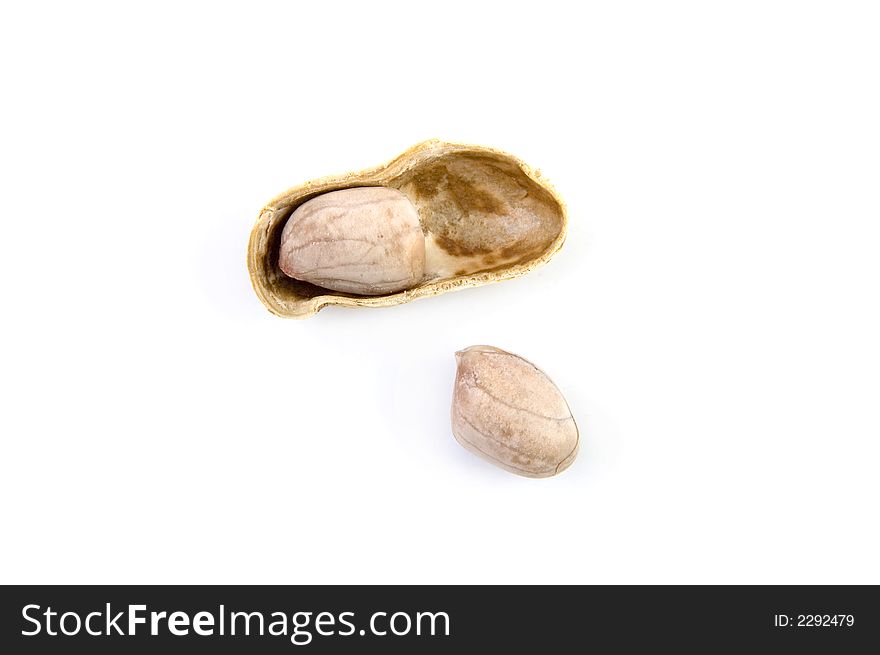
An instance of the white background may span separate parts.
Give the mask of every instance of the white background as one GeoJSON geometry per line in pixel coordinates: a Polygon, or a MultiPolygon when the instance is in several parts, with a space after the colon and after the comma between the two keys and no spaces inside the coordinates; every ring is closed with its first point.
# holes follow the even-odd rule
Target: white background
{"type": "Polygon", "coordinates": [[[671,583],[880,583],[878,516],[880,434],[880,14],[871,2],[481,3],[432,3],[6,3],[0,13],[0,155],[2,414],[0,581],[6,582],[185,583],[497,582],[671,583]],[[381,310],[327,309],[305,322],[270,316],[250,289],[244,258],[249,231],[262,205],[285,188],[315,177],[373,166],[430,136],[499,147],[542,169],[569,204],[571,232],[556,259],[525,278],[381,310]],[[518,478],[470,456],[450,436],[449,413],[455,349],[486,342],[524,355],[547,371],[566,395],[582,430],[582,451],[569,471],[548,481],[518,478]]]}

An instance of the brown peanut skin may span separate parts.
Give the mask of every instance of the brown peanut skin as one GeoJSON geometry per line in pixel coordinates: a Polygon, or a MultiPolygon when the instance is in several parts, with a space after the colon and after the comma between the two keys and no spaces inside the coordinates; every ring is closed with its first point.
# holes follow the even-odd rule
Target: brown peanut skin
{"type": "Polygon", "coordinates": [[[356,187],[322,194],[302,204],[292,213],[282,232],[278,266],[286,275],[332,290],[363,295],[380,295],[411,288],[421,281],[425,272],[425,240],[416,208],[405,195],[394,189],[382,187],[356,187]]]}
{"type": "Polygon", "coordinates": [[[458,364],[454,387],[452,409],[452,430],[457,441],[468,450],[506,470],[519,475],[537,478],[553,476],[567,468],[575,458],[579,444],[578,428],[562,393],[543,372],[525,359],[492,346],[473,346],[455,354],[458,364]]]}

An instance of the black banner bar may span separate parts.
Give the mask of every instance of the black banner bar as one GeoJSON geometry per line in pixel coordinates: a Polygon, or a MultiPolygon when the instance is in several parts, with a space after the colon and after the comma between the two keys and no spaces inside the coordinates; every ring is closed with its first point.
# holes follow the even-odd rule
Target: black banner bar
{"type": "Polygon", "coordinates": [[[2,588],[0,653],[111,653],[156,652],[339,653],[377,650],[386,653],[443,653],[465,648],[490,647],[494,653],[609,648],[643,653],[646,643],[680,652],[715,652],[719,647],[747,649],[751,652],[861,652],[880,646],[880,604],[876,587],[856,586],[619,587],[301,586],[16,586],[2,588]]]}

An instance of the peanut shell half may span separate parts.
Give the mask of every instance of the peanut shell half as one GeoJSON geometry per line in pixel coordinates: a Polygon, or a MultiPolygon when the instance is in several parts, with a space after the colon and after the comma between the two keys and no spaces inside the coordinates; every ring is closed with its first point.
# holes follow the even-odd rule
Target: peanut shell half
{"type": "Polygon", "coordinates": [[[312,316],[325,306],[373,307],[390,306],[459,289],[517,277],[546,262],[563,246],[567,218],[563,202],[539,173],[511,155],[490,148],[430,140],[417,145],[385,165],[359,172],[323,178],[292,188],[270,201],[260,214],[250,236],[246,261],[255,293],[270,311],[282,317],[303,318],[312,316]],[[296,207],[322,194],[342,189],[379,186],[399,190],[416,206],[425,240],[425,272],[420,281],[410,288],[371,296],[325,288],[284,274],[278,263],[283,228],[296,207]]]}

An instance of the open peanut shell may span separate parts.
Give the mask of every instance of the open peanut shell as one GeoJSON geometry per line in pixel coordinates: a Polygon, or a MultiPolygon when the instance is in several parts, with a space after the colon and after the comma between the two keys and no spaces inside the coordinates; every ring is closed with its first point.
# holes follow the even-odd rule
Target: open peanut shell
{"type": "Polygon", "coordinates": [[[314,180],[293,188],[276,197],[261,212],[250,236],[247,258],[248,269],[255,292],[270,311],[281,317],[302,318],[312,316],[325,306],[374,307],[390,306],[451,291],[517,277],[548,261],[564,244],[567,219],[564,203],[539,173],[511,155],[489,148],[431,140],[416,145],[388,163],[372,169],[314,180]],[[364,296],[329,290],[284,275],[278,264],[281,234],[288,217],[301,204],[321,194],[341,189],[379,185],[400,190],[416,206],[426,239],[426,274],[422,281],[410,289],[379,296],[364,296]]]}

